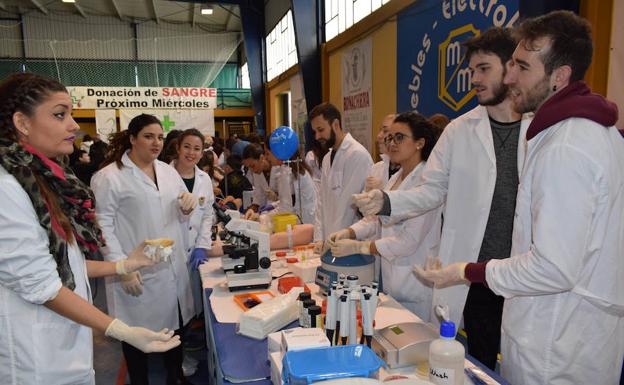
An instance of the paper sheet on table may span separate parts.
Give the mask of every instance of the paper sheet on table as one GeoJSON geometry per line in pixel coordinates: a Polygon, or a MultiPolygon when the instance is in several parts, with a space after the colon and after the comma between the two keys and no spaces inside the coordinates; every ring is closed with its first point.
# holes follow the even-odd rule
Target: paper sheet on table
{"type": "Polygon", "coordinates": [[[240,316],[243,312],[241,308],[233,299],[233,294],[229,291],[224,279],[223,282],[213,287],[213,290],[209,298],[212,311],[217,321],[221,323],[238,323],[240,316]]]}
{"type": "MultiPolygon", "coordinates": [[[[211,309],[217,321],[221,323],[238,323],[241,315],[243,312],[242,308],[235,302],[233,298],[235,294],[239,294],[253,292],[262,291],[261,289],[257,289],[238,291],[234,293],[230,292],[227,286],[226,280],[222,272],[220,281],[212,287],[213,290],[209,299],[210,303],[211,309]]],[[[267,289],[277,296],[277,280],[273,280],[269,289],[267,289]]]]}
{"type": "Polygon", "coordinates": [[[379,304],[378,304],[375,316],[375,329],[381,329],[394,324],[406,322],[423,322],[420,318],[409,311],[392,298],[382,293],[379,297],[379,304]]]}
{"type": "Polygon", "coordinates": [[[199,266],[199,270],[202,283],[203,289],[212,288],[220,284],[225,281],[225,277],[224,273],[222,269],[221,258],[211,258],[206,262],[199,266]]]}

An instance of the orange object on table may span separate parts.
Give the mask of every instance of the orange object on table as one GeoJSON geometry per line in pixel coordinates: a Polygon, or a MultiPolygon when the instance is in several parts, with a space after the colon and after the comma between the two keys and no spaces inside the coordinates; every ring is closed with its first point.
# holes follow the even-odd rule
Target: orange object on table
{"type": "Polygon", "coordinates": [[[303,287],[305,292],[310,292],[309,288],[305,284],[305,282],[299,277],[296,276],[292,277],[283,277],[278,279],[278,291],[283,294],[287,293],[294,287],[303,287]]]}
{"type": "Polygon", "coordinates": [[[259,292],[254,292],[250,293],[238,294],[233,297],[234,301],[245,311],[246,311],[263,302],[273,298],[275,296],[269,291],[263,291],[259,292]]]}

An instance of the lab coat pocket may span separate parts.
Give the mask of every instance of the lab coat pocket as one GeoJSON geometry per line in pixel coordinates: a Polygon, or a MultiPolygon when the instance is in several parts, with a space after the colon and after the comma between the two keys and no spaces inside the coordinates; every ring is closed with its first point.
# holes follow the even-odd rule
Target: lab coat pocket
{"type": "Polygon", "coordinates": [[[36,373],[36,384],[46,385],[59,383],[72,384],[82,384],[92,376],[92,351],[91,334],[89,330],[71,321],[60,323],[37,323],[33,325],[33,340],[37,342],[34,346],[34,365],[36,373]]]}
{"type": "Polygon", "coordinates": [[[333,196],[339,196],[342,191],[343,181],[343,172],[341,171],[336,171],[331,173],[331,176],[329,180],[330,190],[331,191],[333,196]]]}

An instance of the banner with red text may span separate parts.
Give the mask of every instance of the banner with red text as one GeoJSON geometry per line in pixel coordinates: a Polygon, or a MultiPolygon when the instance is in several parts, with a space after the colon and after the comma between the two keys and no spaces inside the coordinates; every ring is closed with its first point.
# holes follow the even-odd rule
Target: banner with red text
{"type": "Polygon", "coordinates": [[[66,87],[72,99],[73,109],[215,109],[217,105],[217,88],[185,87],[84,87],[66,87]]]}

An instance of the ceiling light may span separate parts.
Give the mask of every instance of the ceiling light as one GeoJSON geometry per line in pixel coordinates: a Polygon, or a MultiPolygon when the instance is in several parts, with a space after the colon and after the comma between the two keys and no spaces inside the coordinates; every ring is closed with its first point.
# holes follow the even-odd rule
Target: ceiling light
{"type": "Polygon", "coordinates": [[[201,6],[201,14],[204,15],[212,15],[213,13],[213,7],[210,5],[205,5],[201,6]]]}
{"type": "Polygon", "coordinates": [[[75,3],[75,0],[62,0],[63,3],[75,3]]]}

